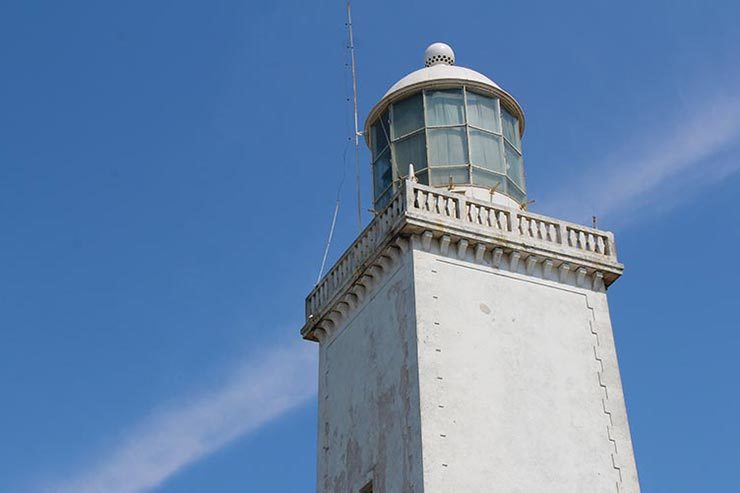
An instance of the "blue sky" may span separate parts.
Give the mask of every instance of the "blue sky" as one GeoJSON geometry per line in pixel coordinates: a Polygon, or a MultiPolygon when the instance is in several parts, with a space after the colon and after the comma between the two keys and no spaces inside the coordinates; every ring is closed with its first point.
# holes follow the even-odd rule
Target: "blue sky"
{"type": "MultiPolygon", "coordinates": [[[[25,493],[314,491],[315,429],[315,346],[299,340],[304,298],[315,281],[343,168],[347,173],[331,260],[355,237],[351,158],[344,160],[351,123],[343,1],[140,1],[129,2],[5,0],[0,13],[0,491],[25,493]]],[[[601,227],[614,230],[626,274],[610,290],[611,308],[643,492],[731,491],[735,487],[740,433],[738,289],[740,154],[740,5],[732,1],[494,2],[489,1],[355,2],[353,9],[357,42],[361,118],[396,79],[420,66],[425,45],[437,40],[454,46],[459,64],[477,69],[497,81],[520,101],[528,118],[523,148],[532,210],[585,223],[596,213],[601,227]]],[[[369,173],[364,165],[363,202],[369,207],[369,173]]]]}

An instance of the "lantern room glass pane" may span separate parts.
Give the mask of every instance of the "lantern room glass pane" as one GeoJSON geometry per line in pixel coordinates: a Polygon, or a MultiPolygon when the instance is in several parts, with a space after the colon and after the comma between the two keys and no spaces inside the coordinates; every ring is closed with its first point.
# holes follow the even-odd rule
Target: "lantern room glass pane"
{"type": "Polygon", "coordinates": [[[414,131],[420,129],[424,126],[424,117],[422,95],[423,94],[419,93],[393,105],[393,131],[392,138],[396,139],[414,131]]]}
{"type": "Polygon", "coordinates": [[[505,149],[507,168],[507,176],[523,191],[525,190],[524,179],[524,173],[522,156],[511,146],[507,142],[505,145],[505,149]]]}
{"type": "Polygon", "coordinates": [[[373,159],[376,159],[379,153],[381,152],[387,147],[389,134],[388,133],[388,125],[389,113],[386,111],[376,123],[371,128],[371,138],[373,159]]]}
{"type": "Polygon", "coordinates": [[[393,177],[392,176],[392,170],[390,158],[390,149],[386,148],[380,155],[373,165],[374,189],[374,194],[376,197],[391,185],[393,177]]]}
{"type": "Polygon", "coordinates": [[[491,172],[473,167],[472,171],[473,183],[479,186],[490,188],[496,187],[496,191],[499,193],[506,194],[506,177],[503,175],[491,172]]]}
{"type": "Polygon", "coordinates": [[[459,165],[468,163],[466,131],[464,127],[453,127],[451,128],[436,128],[427,130],[429,140],[428,147],[429,165],[459,165]]]}
{"type": "Polygon", "coordinates": [[[375,200],[375,210],[380,211],[387,206],[393,196],[393,188],[391,187],[379,197],[375,200]]]}
{"type": "Polygon", "coordinates": [[[399,177],[404,177],[408,175],[408,168],[409,164],[413,164],[416,170],[427,168],[425,132],[421,131],[396,142],[393,145],[393,153],[399,177]]]}
{"type": "Polygon", "coordinates": [[[454,185],[470,184],[469,167],[465,167],[451,167],[437,168],[437,167],[430,169],[432,184],[434,186],[438,186],[449,185],[451,178],[454,185]]]}
{"type": "Polygon", "coordinates": [[[505,174],[506,170],[504,159],[501,152],[500,137],[496,135],[471,128],[469,131],[471,159],[472,164],[503,174],[505,174]]]}
{"type": "Polygon", "coordinates": [[[511,181],[507,179],[508,184],[507,185],[507,195],[513,199],[520,204],[526,203],[526,194],[519,190],[517,186],[514,185],[511,181]]]}
{"type": "Polygon", "coordinates": [[[371,127],[371,131],[372,149],[373,159],[377,158],[378,154],[387,146],[387,140],[379,123],[377,123],[371,127]]]}
{"type": "Polygon", "coordinates": [[[507,141],[514,146],[517,150],[521,151],[521,145],[519,131],[519,124],[517,119],[505,109],[503,109],[502,114],[503,130],[503,134],[507,141]]]}
{"type": "Polygon", "coordinates": [[[466,96],[467,100],[467,109],[468,123],[473,126],[494,132],[501,133],[500,123],[500,119],[498,115],[498,103],[496,99],[484,96],[468,91],[466,96]]]}
{"type": "Polygon", "coordinates": [[[461,89],[426,91],[426,126],[457,125],[465,124],[464,102],[463,94],[461,89]]]}

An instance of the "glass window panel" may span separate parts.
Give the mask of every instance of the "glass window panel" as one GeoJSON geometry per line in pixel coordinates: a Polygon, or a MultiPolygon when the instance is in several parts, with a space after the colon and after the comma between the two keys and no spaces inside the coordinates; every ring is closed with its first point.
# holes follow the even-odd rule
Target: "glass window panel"
{"type": "Polygon", "coordinates": [[[383,131],[380,123],[377,123],[371,127],[371,135],[372,143],[373,159],[377,158],[378,154],[387,146],[387,140],[383,131]]]}
{"type": "Polygon", "coordinates": [[[393,195],[393,189],[389,188],[385,193],[376,199],[375,204],[375,210],[379,212],[388,204],[393,195]]]}
{"type": "Polygon", "coordinates": [[[506,193],[505,187],[506,185],[506,180],[505,176],[473,167],[472,171],[473,183],[479,186],[490,188],[496,187],[496,191],[500,193],[506,193]]]}
{"type": "Polygon", "coordinates": [[[451,90],[426,91],[427,126],[448,125],[458,125],[464,123],[464,102],[462,90],[457,89],[451,90]]]}
{"type": "Polygon", "coordinates": [[[386,149],[373,164],[374,186],[374,194],[376,197],[386,189],[392,183],[392,171],[390,157],[390,150],[386,149]]]}
{"type": "Polygon", "coordinates": [[[504,136],[516,149],[521,150],[521,145],[519,131],[519,126],[517,118],[510,114],[507,110],[503,109],[502,113],[503,131],[504,136]]]}
{"type": "Polygon", "coordinates": [[[466,131],[464,127],[449,128],[427,129],[429,141],[428,146],[429,165],[445,165],[466,164],[468,163],[466,131]]]}
{"type": "Polygon", "coordinates": [[[393,131],[392,138],[396,139],[421,128],[424,126],[424,121],[422,95],[423,94],[419,93],[393,105],[393,131]]]}
{"type": "Polygon", "coordinates": [[[506,174],[506,168],[504,159],[501,152],[500,137],[490,133],[476,130],[471,128],[469,131],[471,159],[471,163],[502,174],[506,174]]]}
{"type": "Polygon", "coordinates": [[[371,137],[372,143],[373,159],[376,159],[378,154],[383,151],[388,144],[388,136],[389,138],[388,130],[389,114],[387,110],[371,128],[371,137]]]}
{"type": "Polygon", "coordinates": [[[515,186],[512,182],[507,179],[508,184],[507,189],[507,194],[513,199],[520,204],[526,203],[526,194],[519,190],[517,186],[515,186]]]}
{"type": "Polygon", "coordinates": [[[398,141],[393,144],[393,153],[399,177],[404,177],[408,175],[408,168],[409,164],[414,164],[415,170],[427,168],[426,157],[426,145],[424,132],[422,131],[398,141]]]}
{"type": "Polygon", "coordinates": [[[521,155],[507,143],[505,143],[505,149],[507,169],[506,175],[522,190],[525,191],[525,184],[523,162],[521,155]]]}
{"type": "Polygon", "coordinates": [[[501,132],[500,123],[500,119],[498,115],[498,105],[496,99],[484,96],[468,91],[466,96],[467,98],[467,109],[468,123],[477,127],[499,133],[501,132]]]}
{"type": "Polygon", "coordinates": [[[434,168],[429,170],[431,174],[432,185],[440,186],[449,185],[451,177],[452,183],[456,185],[468,184],[470,183],[469,174],[469,167],[456,167],[452,168],[434,168]]]}

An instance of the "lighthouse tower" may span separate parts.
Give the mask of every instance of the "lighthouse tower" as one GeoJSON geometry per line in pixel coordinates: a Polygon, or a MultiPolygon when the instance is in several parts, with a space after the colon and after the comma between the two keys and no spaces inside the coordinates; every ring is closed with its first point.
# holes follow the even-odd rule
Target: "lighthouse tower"
{"type": "Polygon", "coordinates": [[[457,66],[452,48],[439,42],[426,49],[423,67],[394,84],[369,113],[364,134],[372,155],[375,218],[306,298],[306,322],[301,336],[320,345],[317,491],[321,493],[639,493],[639,487],[607,301],[607,289],[622,273],[612,233],[528,212],[523,157],[524,113],[515,99],[492,80],[473,70],[457,66]]]}

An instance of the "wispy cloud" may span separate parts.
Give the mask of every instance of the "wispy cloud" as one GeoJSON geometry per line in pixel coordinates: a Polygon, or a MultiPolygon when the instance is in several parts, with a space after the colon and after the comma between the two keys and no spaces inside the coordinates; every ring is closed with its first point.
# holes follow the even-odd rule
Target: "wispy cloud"
{"type": "Polygon", "coordinates": [[[303,403],[314,395],[316,387],[315,377],[316,371],[315,348],[308,344],[300,344],[272,350],[236,371],[220,386],[193,396],[186,396],[177,403],[158,411],[131,428],[119,445],[112,450],[98,463],[46,488],[50,493],[140,493],[149,491],[190,464],[202,458],[287,411],[303,403]]]}
{"type": "Polygon", "coordinates": [[[628,139],[624,146],[609,152],[606,158],[586,168],[581,179],[559,189],[541,202],[549,213],[581,221],[592,214],[609,218],[610,223],[623,223],[635,220],[637,209],[644,218],[646,208],[661,210],[674,206],[695,195],[699,189],[715,183],[740,169],[740,94],[724,94],[707,101],[706,95],[694,98],[682,107],[677,105],[675,115],[665,115],[651,127],[639,129],[639,135],[628,139]]]}

